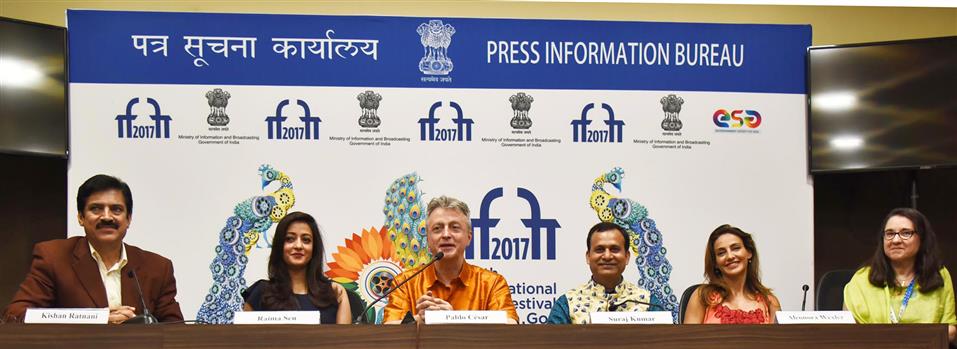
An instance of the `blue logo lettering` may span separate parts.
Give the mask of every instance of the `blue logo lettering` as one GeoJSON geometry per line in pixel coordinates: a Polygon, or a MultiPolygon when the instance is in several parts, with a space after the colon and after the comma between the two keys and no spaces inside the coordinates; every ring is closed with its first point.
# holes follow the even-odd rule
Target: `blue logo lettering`
{"type": "Polygon", "coordinates": [[[474,238],[466,250],[466,259],[474,259],[474,247],[477,240],[479,244],[479,259],[488,260],[527,260],[542,260],[541,234],[544,228],[546,237],[545,254],[547,260],[556,260],[556,230],[561,227],[557,219],[543,219],[539,202],[532,192],[520,186],[517,190],[517,196],[525,200],[529,206],[529,218],[520,219],[524,226],[530,230],[530,236],[526,237],[499,238],[491,236],[491,229],[497,226],[500,219],[490,217],[491,202],[503,196],[503,188],[499,187],[491,190],[485,195],[480,206],[479,217],[471,219],[473,231],[477,231],[478,239],[474,238]]]}
{"type": "Polygon", "coordinates": [[[294,139],[319,140],[321,119],[317,116],[312,116],[310,108],[306,102],[302,100],[297,100],[296,104],[302,108],[303,112],[303,116],[298,119],[302,121],[303,126],[284,126],[283,123],[289,118],[283,115],[283,109],[290,104],[290,99],[282,100],[277,106],[275,115],[266,117],[265,119],[267,126],[267,139],[287,140],[294,139]]]}
{"type": "Polygon", "coordinates": [[[140,102],[140,98],[136,97],[131,99],[127,104],[125,114],[120,114],[115,117],[117,124],[117,131],[118,138],[170,138],[170,128],[171,116],[162,114],[161,109],[158,102],[152,98],[147,98],[147,103],[153,106],[153,113],[149,117],[155,123],[152,125],[140,126],[134,125],[133,121],[137,119],[137,115],[133,113],[133,107],[140,102]]]}
{"type": "Polygon", "coordinates": [[[418,120],[420,127],[420,141],[471,141],[472,137],[472,127],[474,120],[465,117],[460,105],[453,101],[448,105],[456,111],[456,117],[451,121],[455,124],[455,128],[437,128],[436,126],[440,120],[435,115],[435,111],[442,105],[442,101],[433,103],[430,108],[428,116],[418,120]]]}
{"type": "Polygon", "coordinates": [[[604,122],[607,126],[607,130],[589,130],[588,126],[593,122],[587,118],[588,112],[597,106],[593,103],[589,103],[583,108],[579,119],[573,119],[571,123],[573,131],[573,142],[578,143],[622,143],[623,139],[623,133],[624,121],[615,119],[615,115],[611,106],[605,103],[601,103],[601,108],[607,111],[608,117],[604,122]]]}

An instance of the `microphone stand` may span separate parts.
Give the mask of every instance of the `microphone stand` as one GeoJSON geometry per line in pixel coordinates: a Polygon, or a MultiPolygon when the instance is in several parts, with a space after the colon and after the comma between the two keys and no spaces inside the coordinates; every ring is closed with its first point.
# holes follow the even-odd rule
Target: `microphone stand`
{"type": "Polygon", "coordinates": [[[389,290],[369,304],[363,311],[361,314],[354,319],[353,324],[360,324],[363,320],[367,322],[367,318],[366,314],[372,307],[384,298],[390,295],[395,291],[402,287],[406,283],[416,277],[436,262],[440,260],[444,257],[444,253],[440,251],[433,256],[432,260],[428,262],[425,266],[420,269],[400,283],[395,287],[389,290]]]}
{"type": "Polygon", "coordinates": [[[123,324],[144,324],[146,325],[155,324],[159,322],[150,312],[146,305],[142,290],[137,276],[135,272],[131,269],[127,275],[134,280],[136,288],[141,304],[143,311],[142,315],[138,315],[124,321],[123,324]]]}
{"type": "Polygon", "coordinates": [[[662,305],[653,303],[636,300],[631,300],[629,299],[617,304],[612,304],[610,299],[608,303],[607,311],[613,312],[617,310],[619,307],[628,303],[635,303],[648,306],[650,311],[651,307],[658,307],[659,309],[663,309],[662,305]]]}
{"type": "Polygon", "coordinates": [[[803,291],[803,297],[802,302],[801,311],[805,311],[806,301],[807,297],[807,293],[809,289],[809,286],[806,284],[805,283],[802,287],[803,291]]]}

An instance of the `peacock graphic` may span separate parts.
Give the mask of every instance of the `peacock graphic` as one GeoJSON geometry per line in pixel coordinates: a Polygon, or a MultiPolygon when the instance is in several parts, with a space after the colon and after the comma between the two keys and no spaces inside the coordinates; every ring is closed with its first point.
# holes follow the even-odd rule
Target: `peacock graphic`
{"type": "Polygon", "coordinates": [[[268,233],[269,228],[281,219],[296,202],[290,178],[284,173],[274,169],[268,165],[263,165],[259,168],[262,190],[275,181],[280,184],[279,188],[269,194],[251,197],[237,204],[234,209],[234,215],[227,218],[225,226],[219,234],[219,242],[215,249],[215,256],[210,266],[213,283],[196,316],[198,322],[204,322],[214,324],[232,324],[234,313],[241,310],[243,303],[241,292],[247,287],[244,275],[250,249],[258,244],[269,246],[271,242],[268,233]]]}
{"type": "MultiPolygon", "coordinates": [[[[380,228],[372,227],[353,234],[345,240],[343,245],[337,246],[325,275],[339,283],[346,289],[357,293],[367,305],[387,293],[393,286],[395,277],[405,269],[416,267],[428,262],[431,258],[425,235],[425,221],[422,202],[422,193],[419,188],[421,178],[413,172],[396,179],[386,188],[383,210],[386,222],[380,228]]],[[[365,316],[366,320],[372,323],[381,323],[386,299],[374,305],[365,316]]]]}
{"type": "Polygon", "coordinates": [[[613,222],[623,227],[631,238],[631,250],[636,255],[635,259],[639,273],[638,286],[648,290],[661,302],[664,308],[672,313],[673,321],[678,324],[678,308],[677,299],[669,283],[672,267],[666,256],[667,250],[664,246],[662,233],[657,228],[654,220],[649,217],[647,208],[634,200],[616,197],[605,190],[605,184],[612,184],[620,193],[624,171],[617,167],[612,170],[599,176],[593,183],[590,204],[597,214],[600,220],[604,222],[613,222]]]}
{"type": "Polygon", "coordinates": [[[417,174],[413,172],[395,180],[387,190],[383,210],[385,217],[385,224],[388,228],[389,238],[395,246],[397,255],[404,268],[413,268],[429,261],[432,256],[427,247],[426,232],[426,222],[423,213],[424,208],[421,201],[422,193],[418,186],[421,179],[417,174]]]}

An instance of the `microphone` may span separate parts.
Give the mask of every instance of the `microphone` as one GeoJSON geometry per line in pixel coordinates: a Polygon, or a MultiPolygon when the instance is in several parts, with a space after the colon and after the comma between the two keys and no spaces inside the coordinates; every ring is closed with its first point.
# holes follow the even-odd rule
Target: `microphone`
{"type": "Polygon", "coordinates": [[[361,314],[354,319],[353,324],[360,324],[360,320],[366,320],[367,322],[366,316],[367,312],[377,303],[384,298],[390,295],[396,290],[402,287],[404,284],[413,279],[428,268],[430,266],[444,257],[444,253],[440,251],[434,255],[431,261],[430,261],[423,267],[400,283],[395,287],[389,290],[384,294],[376,299],[372,302],[365,308],[361,314]]]}
{"type": "Polygon", "coordinates": [[[809,289],[809,286],[806,284],[805,283],[802,287],[803,291],[803,295],[801,311],[805,311],[805,307],[806,303],[807,293],[809,289]]]}
{"type": "Polygon", "coordinates": [[[656,307],[660,309],[664,309],[663,305],[653,303],[636,300],[632,300],[628,299],[620,303],[614,304],[610,302],[608,307],[607,311],[611,312],[615,312],[620,307],[628,303],[637,303],[643,305],[649,306],[649,312],[651,309],[651,307],[656,307]]]}
{"type": "Polygon", "coordinates": [[[146,305],[142,290],[137,276],[135,272],[131,269],[126,275],[134,280],[137,292],[141,302],[142,309],[143,311],[141,315],[138,315],[123,322],[123,324],[154,324],[159,322],[150,312],[146,305]]]}
{"type": "Polygon", "coordinates": [[[201,320],[196,319],[192,320],[189,320],[173,321],[156,323],[159,325],[165,325],[186,324],[211,324],[211,323],[201,320]]]}

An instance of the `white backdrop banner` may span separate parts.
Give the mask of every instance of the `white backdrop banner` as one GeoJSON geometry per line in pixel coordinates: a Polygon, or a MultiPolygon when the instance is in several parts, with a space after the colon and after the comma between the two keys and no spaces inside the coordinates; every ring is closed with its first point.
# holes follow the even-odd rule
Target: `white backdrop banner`
{"type": "MultiPolygon", "coordinates": [[[[430,259],[423,234],[427,200],[444,193],[470,203],[474,233],[468,261],[506,276],[522,323],[543,323],[555,298],[590,278],[584,244],[588,228],[602,220],[623,224],[632,236],[634,260],[625,277],[654,293],[675,317],[682,290],[702,281],[704,249],[709,232],[727,222],[754,234],[762,261],[763,281],[776,292],[785,309],[798,309],[802,284],[813,282],[812,191],[806,169],[804,56],[812,34],[809,26],[441,18],[69,11],[71,155],[69,181],[71,199],[82,181],[98,172],[116,175],[132,185],[136,207],[127,241],[172,259],[185,317],[227,324],[242,305],[241,290],[264,277],[275,223],[289,211],[314,214],[321,226],[328,276],[370,301],[386,290],[393,275],[430,259]]],[[[74,223],[69,235],[84,233],[74,223]]],[[[381,318],[381,304],[371,312],[381,318]]]]}

